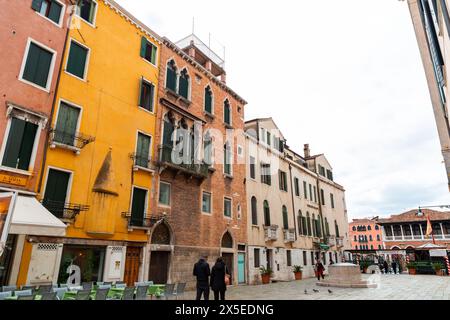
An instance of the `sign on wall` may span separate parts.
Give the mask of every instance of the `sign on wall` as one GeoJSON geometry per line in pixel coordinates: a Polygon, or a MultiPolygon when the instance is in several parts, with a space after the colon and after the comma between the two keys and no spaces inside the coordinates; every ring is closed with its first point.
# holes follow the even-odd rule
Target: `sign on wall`
{"type": "Polygon", "coordinates": [[[434,249],[429,251],[430,257],[443,257],[447,256],[447,250],[445,249],[434,249]]]}
{"type": "Polygon", "coordinates": [[[26,186],[27,182],[27,178],[19,177],[0,173],[0,183],[5,184],[15,185],[18,186],[26,186]]]}

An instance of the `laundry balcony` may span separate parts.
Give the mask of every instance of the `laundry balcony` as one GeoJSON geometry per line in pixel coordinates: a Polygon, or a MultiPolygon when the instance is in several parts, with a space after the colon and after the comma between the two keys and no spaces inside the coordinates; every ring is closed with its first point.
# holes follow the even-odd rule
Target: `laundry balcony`
{"type": "Polygon", "coordinates": [[[174,161],[177,157],[176,152],[172,146],[167,146],[163,145],[159,147],[159,166],[165,169],[169,169],[177,173],[183,173],[183,174],[201,179],[205,179],[208,177],[209,169],[209,165],[204,163],[197,164],[193,159],[179,163],[179,161],[174,161]],[[185,163],[189,161],[191,163],[185,163]]]}

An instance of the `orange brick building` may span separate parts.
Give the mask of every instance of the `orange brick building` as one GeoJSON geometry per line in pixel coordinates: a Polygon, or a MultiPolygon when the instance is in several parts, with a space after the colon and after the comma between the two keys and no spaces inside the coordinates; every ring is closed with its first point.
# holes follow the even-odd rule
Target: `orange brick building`
{"type": "Polygon", "coordinates": [[[365,219],[354,219],[349,225],[349,238],[351,242],[351,250],[377,250],[384,249],[381,226],[378,225],[376,220],[371,218],[367,218],[365,219]]]}

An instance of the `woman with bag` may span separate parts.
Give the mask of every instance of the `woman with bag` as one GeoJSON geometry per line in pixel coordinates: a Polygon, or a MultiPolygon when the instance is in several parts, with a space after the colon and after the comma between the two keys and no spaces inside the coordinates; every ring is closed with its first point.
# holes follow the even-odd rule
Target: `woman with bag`
{"type": "Polygon", "coordinates": [[[214,300],[225,300],[225,296],[226,286],[230,284],[230,276],[226,265],[224,262],[222,257],[219,257],[213,267],[211,272],[210,285],[214,293],[214,300]]]}

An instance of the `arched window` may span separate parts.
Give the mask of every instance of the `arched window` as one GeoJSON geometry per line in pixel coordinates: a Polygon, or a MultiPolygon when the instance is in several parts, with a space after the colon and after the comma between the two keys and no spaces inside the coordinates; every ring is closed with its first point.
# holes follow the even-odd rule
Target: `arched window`
{"type": "Polygon", "coordinates": [[[177,92],[177,68],[174,60],[170,60],[167,64],[167,69],[166,84],[166,88],[174,92],[177,92]]]}
{"type": "Polygon", "coordinates": [[[317,223],[317,235],[318,237],[322,238],[322,230],[323,220],[322,215],[319,214],[318,216],[317,223]]]}
{"type": "Polygon", "coordinates": [[[375,249],[374,248],[372,244],[370,247],[371,247],[371,250],[375,249]]]}
{"type": "Polygon", "coordinates": [[[382,246],[380,245],[378,245],[378,249],[381,250],[382,248],[382,246]]]}
{"type": "Polygon", "coordinates": [[[166,245],[170,245],[171,241],[170,232],[169,228],[163,223],[160,223],[155,229],[152,234],[151,243],[154,244],[166,245]]]}
{"type": "Polygon", "coordinates": [[[379,226],[377,225],[375,225],[375,230],[379,230],[379,226]]]}
{"type": "Polygon", "coordinates": [[[327,236],[330,236],[329,226],[327,218],[325,218],[325,231],[327,236]]]}
{"type": "Polygon", "coordinates": [[[222,238],[221,245],[222,248],[233,248],[233,240],[231,234],[228,232],[226,232],[223,236],[222,238]]]}
{"type": "Polygon", "coordinates": [[[288,212],[286,206],[283,205],[282,208],[283,222],[283,226],[284,230],[288,230],[289,228],[288,216],[288,212]]]}
{"type": "Polygon", "coordinates": [[[265,226],[271,226],[270,214],[270,210],[268,201],[266,200],[265,200],[263,205],[264,209],[264,222],[265,226]]]}
{"type": "Polygon", "coordinates": [[[355,245],[355,250],[358,250],[358,245],[355,245]]]}
{"type": "Polygon", "coordinates": [[[204,150],[203,159],[204,163],[208,165],[208,166],[212,166],[212,156],[213,148],[212,138],[209,131],[208,130],[205,134],[203,141],[204,150]]]}
{"type": "Polygon", "coordinates": [[[308,236],[311,236],[312,235],[311,228],[311,220],[309,212],[307,212],[307,232],[308,236]]]}
{"type": "Polygon", "coordinates": [[[163,131],[163,145],[164,147],[168,147],[173,148],[173,142],[174,124],[174,120],[172,115],[170,112],[164,116],[163,131]]]}
{"type": "Polygon", "coordinates": [[[354,242],[358,241],[357,240],[357,236],[355,234],[354,238],[354,242]]]}
{"type": "Polygon", "coordinates": [[[232,158],[231,147],[228,141],[224,146],[224,173],[228,175],[232,175],[232,170],[231,166],[232,158]]]}
{"type": "Polygon", "coordinates": [[[336,237],[340,237],[339,231],[339,227],[336,220],[335,221],[335,227],[336,237]]]}
{"type": "Polygon", "coordinates": [[[208,86],[205,88],[204,99],[204,110],[208,113],[213,114],[213,94],[210,86],[208,86]]]}
{"type": "Polygon", "coordinates": [[[377,241],[380,241],[380,235],[377,235],[377,241]]]}
{"type": "Polygon", "coordinates": [[[367,227],[368,232],[369,231],[371,231],[371,226],[369,224],[367,227]]]}
{"type": "Polygon", "coordinates": [[[231,118],[231,107],[229,102],[227,98],[224,102],[224,123],[231,126],[232,125],[231,118]]]}
{"type": "Polygon", "coordinates": [[[298,229],[299,235],[305,235],[306,231],[306,221],[304,224],[304,218],[301,211],[299,209],[298,214],[298,229]]]}
{"type": "Polygon", "coordinates": [[[315,214],[312,214],[312,225],[313,237],[317,237],[317,225],[315,217],[315,214]]]}
{"type": "Polygon", "coordinates": [[[183,69],[180,74],[179,81],[178,91],[179,95],[188,100],[189,100],[190,80],[187,69],[183,69]]]}
{"type": "Polygon", "coordinates": [[[369,240],[372,241],[373,241],[373,239],[372,235],[369,235],[369,240]]]}
{"type": "Polygon", "coordinates": [[[252,224],[254,225],[258,225],[257,210],[257,201],[256,197],[253,196],[251,199],[251,206],[252,220],[252,224]]]}
{"type": "Polygon", "coordinates": [[[352,230],[355,231],[357,230],[356,226],[353,226],[352,230]]]}

